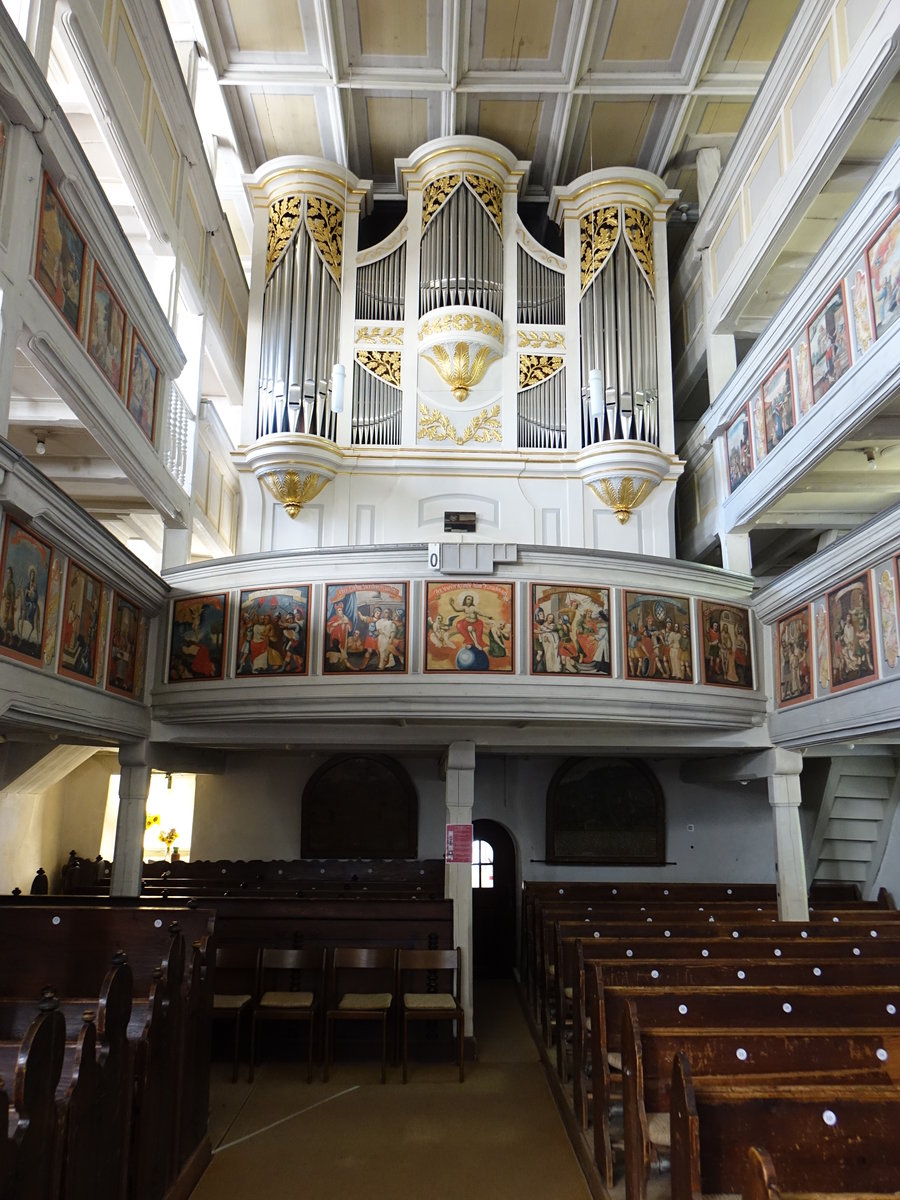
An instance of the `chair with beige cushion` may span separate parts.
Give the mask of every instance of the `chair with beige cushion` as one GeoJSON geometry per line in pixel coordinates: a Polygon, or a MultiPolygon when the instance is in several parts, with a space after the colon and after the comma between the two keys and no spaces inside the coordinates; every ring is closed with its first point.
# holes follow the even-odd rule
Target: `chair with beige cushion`
{"type": "Polygon", "coordinates": [[[458,946],[455,950],[399,950],[398,973],[400,1000],[400,1017],[402,1024],[402,1050],[403,1082],[407,1083],[408,1067],[408,1022],[446,1020],[456,1021],[456,1049],[460,1082],[464,1081],[464,1012],[461,1002],[461,954],[458,946]]]}
{"type": "Polygon", "coordinates": [[[233,1026],[233,1062],[232,1081],[236,1082],[238,1075],[241,1027],[244,1014],[252,1012],[253,995],[256,984],[258,956],[257,946],[236,946],[220,947],[216,948],[214,985],[213,1018],[220,1021],[229,1020],[233,1026]]]}
{"type": "Polygon", "coordinates": [[[257,1024],[261,1021],[307,1022],[309,1026],[307,1082],[312,1080],[315,1047],[316,1017],[320,1009],[323,988],[325,957],[324,949],[288,949],[265,947],[260,952],[258,990],[258,999],[253,1011],[251,1027],[251,1057],[250,1080],[254,1072],[257,1024]]]}
{"type": "Polygon", "coordinates": [[[359,1020],[380,1021],[382,1029],[382,1083],[386,1082],[386,1070],[389,1018],[392,1012],[396,982],[397,951],[393,948],[379,947],[350,948],[338,947],[333,950],[329,980],[326,1025],[324,1079],[328,1079],[333,1043],[334,1025],[336,1021],[359,1020]]]}

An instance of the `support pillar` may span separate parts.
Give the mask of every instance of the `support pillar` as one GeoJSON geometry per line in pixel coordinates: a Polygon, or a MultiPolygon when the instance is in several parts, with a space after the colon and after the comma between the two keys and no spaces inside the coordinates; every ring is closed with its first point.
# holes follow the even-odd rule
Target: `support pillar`
{"type": "MultiPolygon", "coordinates": [[[[467,1037],[474,1037],[473,974],[472,873],[471,863],[445,863],[445,896],[453,901],[454,937],[462,952],[462,1002],[465,1013],[467,1037]]],[[[471,824],[474,794],[475,744],[471,742],[455,742],[449,746],[446,758],[446,824],[471,824]]]]}
{"type": "Polygon", "coordinates": [[[809,917],[807,881],[799,815],[801,796],[799,775],[802,769],[802,758],[800,754],[779,750],[775,754],[775,769],[768,777],[769,801],[773,814],[776,866],[776,883],[779,920],[807,921],[809,917]]]}
{"type": "Polygon", "coordinates": [[[119,792],[119,806],[110,887],[110,895],[138,897],[141,893],[146,804],[150,785],[151,767],[148,760],[148,742],[141,742],[121,746],[119,753],[121,772],[119,792]]]}

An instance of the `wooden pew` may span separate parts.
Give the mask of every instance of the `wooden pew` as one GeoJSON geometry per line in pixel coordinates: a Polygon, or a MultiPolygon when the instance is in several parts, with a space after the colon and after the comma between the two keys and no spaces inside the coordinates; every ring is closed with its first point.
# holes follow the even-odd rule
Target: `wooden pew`
{"type": "MultiPolygon", "coordinates": [[[[898,982],[898,965],[895,959],[854,959],[840,961],[824,960],[811,966],[808,962],[784,959],[746,960],[736,964],[716,962],[675,960],[658,964],[597,962],[606,990],[633,987],[662,991],[675,987],[747,986],[766,987],[843,987],[892,986],[898,982]]],[[[584,954],[585,943],[576,941],[576,967],[573,992],[572,1068],[574,1109],[583,1129],[588,1129],[592,1102],[590,1078],[591,1050],[589,1011],[597,1001],[589,993],[584,954]]]]}
{"type": "Polygon", "coordinates": [[[610,1109],[613,1097],[610,1075],[610,1053],[621,1052],[621,1026],[624,1003],[634,1001],[642,1027],[651,1029],[657,1026],[681,1030],[740,1029],[761,1025],[800,1032],[806,1028],[865,1028],[900,1031],[900,985],[878,988],[713,987],[649,988],[604,988],[599,963],[587,962],[586,969],[596,1001],[591,1006],[592,1085],[593,1135],[595,1160],[602,1177],[612,1186],[613,1162],[610,1133],[610,1109]]]}
{"type": "Polygon", "coordinates": [[[667,1168],[670,1153],[669,1108],[673,1058],[683,1052],[691,1063],[694,1080],[725,1085],[750,1082],[755,1086],[782,1086],[786,1083],[830,1085],[840,1095],[849,1087],[864,1084],[895,1086],[900,1080],[900,1034],[847,1028],[832,1029],[808,1028],[800,1031],[754,1025],[738,1030],[690,1030],[659,1027],[641,1029],[634,1001],[625,1002],[622,1029],[625,1172],[626,1200],[646,1200],[648,1179],[653,1166],[667,1168]]]}
{"type": "Polygon", "coordinates": [[[60,1191],[61,1129],[57,1106],[57,1094],[65,1053],[65,1018],[48,1001],[42,1010],[28,1026],[22,1043],[13,1050],[12,1061],[5,1054],[2,1066],[3,1080],[0,1084],[0,1103],[5,1102],[10,1115],[8,1126],[0,1130],[0,1197],[4,1200],[57,1200],[60,1191]]]}
{"type": "Polygon", "coordinates": [[[865,1193],[895,1193],[900,1191],[900,1158],[897,1148],[900,1125],[900,1091],[892,1087],[863,1086],[840,1089],[815,1085],[774,1088],[694,1083],[688,1058],[680,1053],[674,1059],[671,1096],[671,1200],[693,1200],[705,1193],[741,1193],[751,1177],[750,1148],[764,1146],[777,1166],[779,1186],[787,1193],[815,1193],[820,1196],[850,1191],[856,1198],[865,1193]]]}

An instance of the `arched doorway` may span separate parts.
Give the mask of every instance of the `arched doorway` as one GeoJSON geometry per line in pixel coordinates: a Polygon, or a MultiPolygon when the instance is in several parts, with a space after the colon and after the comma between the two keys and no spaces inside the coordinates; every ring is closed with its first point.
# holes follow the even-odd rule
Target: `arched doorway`
{"type": "Polygon", "coordinates": [[[482,819],[473,821],[473,971],[475,979],[508,977],[512,974],[516,949],[516,877],[514,844],[511,836],[503,826],[492,820],[482,819]]]}

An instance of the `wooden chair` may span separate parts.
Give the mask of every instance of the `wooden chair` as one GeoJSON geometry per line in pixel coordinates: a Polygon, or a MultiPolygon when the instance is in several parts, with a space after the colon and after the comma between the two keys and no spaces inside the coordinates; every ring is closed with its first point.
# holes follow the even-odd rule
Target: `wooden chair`
{"type": "Polygon", "coordinates": [[[257,989],[258,999],[252,1013],[251,1028],[251,1051],[250,1080],[254,1072],[257,1023],[261,1021],[303,1021],[309,1024],[307,1082],[312,1080],[315,1047],[316,1017],[320,1007],[323,990],[325,955],[324,949],[291,949],[263,947],[260,952],[257,989]]]}
{"type": "Polygon", "coordinates": [[[388,1026],[396,989],[397,953],[396,948],[376,947],[358,948],[338,947],[333,950],[328,991],[328,1007],[326,1013],[326,1028],[324,1078],[328,1080],[331,1055],[333,1047],[333,1027],[335,1021],[354,1020],[380,1021],[382,1029],[382,1063],[381,1082],[386,1082],[388,1026]],[[350,983],[357,986],[367,983],[364,972],[371,972],[371,990],[349,990],[350,983]],[[374,990],[377,986],[387,990],[374,990]]]}
{"type": "Polygon", "coordinates": [[[402,1023],[402,1054],[403,1082],[407,1083],[408,1069],[408,1021],[425,1021],[448,1020],[456,1022],[457,1036],[456,1047],[460,1082],[464,1081],[464,1012],[461,1002],[461,954],[458,946],[455,950],[430,950],[400,949],[398,959],[398,990],[400,994],[400,1019],[402,1023]],[[450,991],[438,990],[441,975],[449,978],[450,991]],[[406,990],[406,986],[418,984],[418,990],[406,990]]]}
{"type": "MultiPolygon", "coordinates": [[[[213,1008],[213,1018],[222,1021],[229,1020],[233,1026],[233,1065],[232,1082],[236,1081],[238,1076],[241,1027],[244,1015],[252,1010],[258,963],[258,948],[254,946],[235,946],[217,947],[215,961],[213,1008]]],[[[252,1079],[252,1055],[250,1078],[252,1079]]]]}

